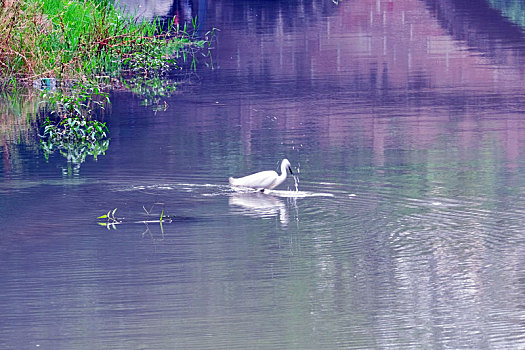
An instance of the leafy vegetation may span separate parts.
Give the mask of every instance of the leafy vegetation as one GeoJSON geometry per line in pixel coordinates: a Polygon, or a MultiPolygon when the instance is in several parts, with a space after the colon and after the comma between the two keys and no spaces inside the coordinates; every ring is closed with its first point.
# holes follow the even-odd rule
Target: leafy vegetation
{"type": "Polygon", "coordinates": [[[0,11],[0,88],[13,87],[21,83],[27,83],[41,77],[50,77],[63,80],[110,82],[112,78],[119,77],[126,73],[143,74],[164,69],[175,64],[174,58],[181,55],[179,51],[187,47],[203,47],[207,42],[194,40],[173,21],[164,26],[158,21],[140,23],[132,15],[124,14],[109,0],[98,1],[92,0],[2,0],[0,11]]]}
{"type": "Polygon", "coordinates": [[[58,150],[69,162],[76,164],[80,164],[84,162],[87,155],[90,155],[96,160],[99,155],[103,155],[109,146],[109,140],[107,137],[107,127],[104,123],[94,120],[88,120],[78,117],[68,117],[55,124],[47,118],[44,124],[44,134],[42,135],[41,146],[47,160],[51,154],[58,150]]]}
{"type": "Polygon", "coordinates": [[[104,154],[109,147],[108,130],[105,123],[89,119],[95,109],[103,110],[106,103],[110,103],[108,93],[102,91],[97,87],[86,87],[82,85],[78,85],[68,93],[58,92],[44,94],[47,109],[50,109],[43,125],[43,131],[41,145],[45,158],[49,160],[49,155],[57,151],[65,157],[69,163],[79,165],[85,161],[86,157],[90,155],[96,160],[98,156],[104,154]]]}
{"type": "MultiPolygon", "coordinates": [[[[43,91],[32,115],[45,116],[33,120],[31,127],[40,130],[40,147],[47,161],[52,153],[58,152],[68,160],[63,172],[70,175],[77,172],[87,156],[92,156],[95,160],[109,148],[109,130],[105,123],[94,119],[94,115],[102,113],[109,102],[108,87],[125,87],[143,98],[143,104],[158,110],[166,110],[167,104],[163,99],[175,92],[178,82],[169,77],[168,71],[179,68],[179,63],[189,62],[190,68],[195,68],[197,51],[209,45],[211,40],[197,40],[187,32],[191,31],[185,24],[181,29],[174,19],[167,23],[156,20],[140,22],[129,13],[124,13],[110,0],[0,0],[0,88],[3,92],[3,100],[8,101],[23,88],[31,85],[43,91]]],[[[15,134],[22,117],[0,119],[0,127],[15,134]]],[[[193,31],[197,29],[197,20],[192,21],[193,31]]],[[[213,30],[206,37],[213,38],[213,30]]]]}
{"type": "MultiPolygon", "coordinates": [[[[163,99],[175,91],[178,82],[168,77],[168,72],[178,67],[179,62],[191,58],[190,68],[196,65],[195,52],[211,42],[207,40],[197,40],[190,34],[187,26],[180,28],[174,19],[166,24],[157,20],[140,22],[129,13],[124,13],[110,0],[0,0],[0,90],[4,91],[4,100],[8,101],[11,95],[16,96],[22,87],[32,85],[43,91],[34,115],[45,115],[43,125],[35,127],[40,130],[40,147],[46,159],[56,151],[67,159],[68,167],[63,172],[74,173],[89,155],[96,158],[105,153],[109,146],[108,128],[105,123],[93,119],[94,115],[103,111],[105,106],[110,102],[107,87],[122,86],[141,96],[145,104],[157,110],[167,109],[167,104],[163,99]]],[[[5,119],[5,128],[16,130],[21,117],[5,119]]],[[[196,18],[192,24],[195,31],[197,24],[196,18]]],[[[214,32],[207,33],[212,37],[214,32]]]]}

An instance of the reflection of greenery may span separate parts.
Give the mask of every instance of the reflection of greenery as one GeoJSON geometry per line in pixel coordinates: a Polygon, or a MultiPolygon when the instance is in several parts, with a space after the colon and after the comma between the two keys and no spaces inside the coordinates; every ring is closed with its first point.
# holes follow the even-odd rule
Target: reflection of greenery
{"type": "Polygon", "coordinates": [[[22,144],[29,145],[34,144],[35,129],[39,98],[33,95],[31,90],[23,89],[11,91],[10,93],[0,93],[0,145],[17,144],[22,144]]]}
{"type": "Polygon", "coordinates": [[[489,3],[495,8],[501,11],[504,16],[508,18],[513,22],[525,28],[525,5],[522,0],[489,0],[489,3]]]}
{"type": "Polygon", "coordinates": [[[107,138],[107,128],[105,124],[98,121],[89,121],[79,117],[68,117],[55,124],[47,118],[44,124],[44,132],[42,137],[41,146],[46,159],[57,150],[67,159],[68,163],[80,164],[84,162],[87,155],[91,155],[95,160],[100,155],[105,153],[109,146],[109,141],[107,138]]]}
{"type": "Polygon", "coordinates": [[[69,91],[59,91],[52,93],[47,93],[43,95],[46,103],[46,107],[50,112],[58,117],[63,119],[69,116],[77,118],[85,118],[86,115],[91,115],[96,109],[103,110],[105,104],[110,102],[108,94],[95,85],[87,85],[77,84],[69,91]]]}
{"type": "Polygon", "coordinates": [[[39,98],[31,94],[32,90],[18,89],[7,94],[4,92],[0,93],[0,153],[3,153],[4,172],[21,171],[25,163],[22,160],[24,149],[38,152],[39,146],[37,140],[37,115],[39,98]]]}
{"type": "MultiPolygon", "coordinates": [[[[169,97],[176,90],[178,83],[169,73],[174,69],[182,69],[182,66],[190,71],[195,70],[198,62],[198,55],[210,59],[210,65],[212,65],[210,51],[210,45],[214,36],[214,29],[206,33],[204,40],[196,40],[190,32],[195,33],[198,28],[197,19],[192,19],[192,28],[190,31],[186,25],[182,28],[176,26],[175,34],[179,39],[178,41],[162,45],[153,42],[140,52],[136,52],[129,58],[125,60],[125,72],[129,73],[122,76],[121,82],[134,93],[143,99],[143,105],[150,106],[155,110],[166,110],[167,104],[163,99],[169,97]]],[[[173,27],[172,23],[169,27],[173,27]]]]}
{"type": "Polygon", "coordinates": [[[69,174],[78,172],[81,163],[85,161],[87,156],[92,156],[95,160],[100,155],[104,154],[109,147],[108,130],[105,123],[93,120],[89,116],[103,111],[108,99],[107,94],[94,87],[82,86],[78,85],[67,91],[41,94],[32,88],[13,89],[8,92],[0,93],[0,145],[4,158],[4,166],[7,171],[20,170],[24,163],[21,159],[23,150],[31,150],[36,153],[42,151],[47,161],[50,155],[57,151],[67,159],[67,166],[63,172],[69,174]],[[42,114],[48,115],[43,124],[39,118],[42,114]],[[41,134],[39,139],[39,129],[41,134]]]}
{"type": "Polygon", "coordinates": [[[105,103],[110,102],[107,93],[101,91],[95,86],[76,85],[69,93],[58,92],[51,94],[45,94],[46,100],[46,109],[59,121],[52,121],[48,116],[43,125],[43,132],[41,142],[41,147],[47,161],[50,155],[57,151],[67,159],[68,168],[63,171],[68,174],[77,173],[81,163],[85,162],[87,156],[91,155],[95,160],[109,148],[108,130],[105,123],[95,120],[90,120],[89,116],[93,114],[95,109],[103,110],[105,103]]]}
{"type": "Polygon", "coordinates": [[[128,86],[127,87],[134,93],[142,98],[143,100],[142,104],[146,106],[151,106],[156,110],[162,110],[166,108],[166,103],[161,100],[170,96],[177,88],[177,83],[161,77],[161,76],[156,75],[148,78],[144,76],[134,77],[127,82],[128,86]]]}

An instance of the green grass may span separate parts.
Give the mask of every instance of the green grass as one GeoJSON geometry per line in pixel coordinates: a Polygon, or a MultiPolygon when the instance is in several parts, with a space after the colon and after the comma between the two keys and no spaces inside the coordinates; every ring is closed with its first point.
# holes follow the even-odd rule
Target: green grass
{"type": "Polygon", "coordinates": [[[175,63],[171,58],[181,54],[178,52],[189,45],[203,46],[204,42],[191,41],[186,34],[173,24],[162,30],[158,22],[138,22],[132,15],[123,13],[111,1],[81,0],[3,0],[0,9],[0,87],[8,87],[26,83],[41,77],[50,77],[65,80],[87,81],[103,77],[112,77],[119,76],[127,72],[140,73],[161,69],[175,63]]]}

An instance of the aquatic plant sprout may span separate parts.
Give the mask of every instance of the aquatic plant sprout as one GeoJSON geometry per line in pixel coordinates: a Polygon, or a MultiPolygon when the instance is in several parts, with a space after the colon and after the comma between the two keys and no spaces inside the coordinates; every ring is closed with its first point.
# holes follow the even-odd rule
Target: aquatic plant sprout
{"type": "MultiPolygon", "coordinates": [[[[163,223],[173,223],[173,217],[164,214],[164,210],[163,208],[158,219],[138,220],[126,220],[123,218],[119,218],[115,215],[117,208],[112,209],[114,210],[110,210],[106,213],[96,218],[103,221],[97,221],[97,224],[106,227],[109,231],[110,229],[117,230],[117,225],[126,224],[143,224],[146,226],[146,230],[141,234],[143,238],[147,233],[153,238],[153,235],[150,229],[149,224],[158,224],[163,238],[164,234],[163,223]]],[[[150,217],[154,206],[159,203],[155,203],[148,211],[143,205],[144,212],[145,211],[147,216],[150,217]]]]}

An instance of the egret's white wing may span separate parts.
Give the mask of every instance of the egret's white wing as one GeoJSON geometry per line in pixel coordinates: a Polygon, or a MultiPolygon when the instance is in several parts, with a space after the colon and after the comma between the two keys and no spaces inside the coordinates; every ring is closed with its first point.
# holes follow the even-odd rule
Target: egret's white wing
{"type": "Polygon", "coordinates": [[[247,187],[260,189],[258,188],[272,188],[272,186],[278,178],[278,174],[274,171],[264,171],[253,174],[240,178],[231,178],[230,184],[234,186],[247,187]]]}

